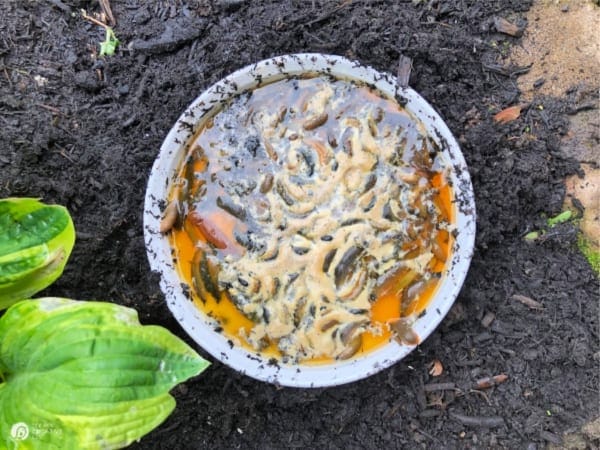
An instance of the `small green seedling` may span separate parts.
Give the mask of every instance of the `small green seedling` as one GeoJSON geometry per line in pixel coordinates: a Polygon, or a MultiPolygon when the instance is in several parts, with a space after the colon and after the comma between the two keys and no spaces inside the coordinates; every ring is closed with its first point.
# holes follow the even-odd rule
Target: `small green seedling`
{"type": "Polygon", "coordinates": [[[524,236],[525,241],[526,240],[529,241],[534,241],[538,239],[543,233],[539,231],[533,231],[528,233],[524,236]]]}
{"type": "Polygon", "coordinates": [[[547,220],[547,224],[550,228],[558,224],[564,223],[568,221],[572,218],[572,211],[568,210],[566,210],[555,216],[547,220]]]}
{"type": "Polygon", "coordinates": [[[18,300],[28,298],[51,284],[62,274],[75,242],[75,232],[73,222],[66,208],[58,205],[46,205],[34,198],[9,198],[0,200],[0,310],[7,308],[18,300]]]}
{"type": "Polygon", "coordinates": [[[100,43],[100,51],[99,56],[111,56],[115,54],[116,48],[120,43],[111,27],[106,26],[105,28],[106,36],[104,41],[100,43]]]}
{"type": "MultiPolygon", "coordinates": [[[[546,223],[548,228],[552,228],[557,225],[563,223],[567,222],[573,218],[573,214],[571,210],[566,210],[555,216],[547,219],[546,223]]],[[[525,240],[530,241],[534,241],[538,239],[546,233],[545,229],[537,230],[527,233],[524,237],[525,240]]]]}

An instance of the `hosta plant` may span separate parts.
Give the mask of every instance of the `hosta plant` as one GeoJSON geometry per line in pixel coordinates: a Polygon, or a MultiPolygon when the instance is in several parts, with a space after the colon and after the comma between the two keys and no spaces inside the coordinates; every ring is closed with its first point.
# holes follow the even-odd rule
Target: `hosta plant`
{"type": "Polygon", "coordinates": [[[125,447],[163,422],[176,405],[169,392],[175,385],[203,371],[209,364],[182,341],[160,326],[141,326],[134,310],[107,302],[83,302],[59,298],[43,298],[21,301],[10,307],[0,319],[0,441],[0,448],[17,449],[109,449],[125,447]]]}
{"type": "Polygon", "coordinates": [[[8,198],[0,200],[0,310],[6,308],[19,299],[28,298],[48,286],[61,275],[74,244],[75,234],[73,222],[66,208],[58,205],[45,205],[36,199],[28,198],[8,198]]]}

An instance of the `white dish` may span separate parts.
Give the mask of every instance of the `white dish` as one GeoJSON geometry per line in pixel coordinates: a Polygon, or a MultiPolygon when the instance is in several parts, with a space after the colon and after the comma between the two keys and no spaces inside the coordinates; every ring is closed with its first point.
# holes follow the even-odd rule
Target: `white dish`
{"type": "Polygon", "coordinates": [[[296,54],[272,58],[240,69],[207,89],[188,107],[166,137],[151,172],[146,192],[144,212],[144,236],[151,269],[161,275],[160,285],[170,310],[188,334],[203,348],[223,363],[251,377],[279,385],[299,387],[321,387],[343,384],[370,376],[399,361],[415,348],[400,344],[393,340],[382,347],[348,360],[316,365],[306,364],[293,365],[275,364],[264,356],[235,345],[224,335],[214,331],[215,325],[191,300],[188,288],[178,274],[168,237],[159,232],[162,214],[180,165],[188,150],[190,140],[202,124],[205,116],[229,98],[263,84],[307,72],[317,73],[366,82],[388,96],[397,99],[407,111],[423,124],[428,135],[435,141],[452,170],[450,178],[453,187],[454,223],[457,230],[450,259],[447,263],[440,285],[426,310],[414,323],[413,328],[422,341],[433,332],[449,310],[459,293],[470,264],[475,236],[475,210],[473,190],[465,161],[456,140],[435,110],[412,89],[399,87],[395,77],[343,57],[318,54],[296,54]]]}

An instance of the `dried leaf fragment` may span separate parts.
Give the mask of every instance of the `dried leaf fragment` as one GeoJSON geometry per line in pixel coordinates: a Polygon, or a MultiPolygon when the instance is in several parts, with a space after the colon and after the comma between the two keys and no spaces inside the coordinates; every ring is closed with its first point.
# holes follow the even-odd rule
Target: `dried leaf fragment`
{"type": "Polygon", "coordinates": [[[505,124],[515,120],[519,117],[522,110],[527,105],[515,105],[505,109],[494,115],[494,121],[501,124],[505,124]]]}
{"type": "Polygon", "coordinates": [[[518,37],[522,36],[523,32],[523,28],[520,27],[505,19],[501,17],[494,17],[494,26],[496,30],[500,33],[506,34],[514,37],[518,37]]]}
{"type": "Polygon", "coordinates": [[[440,376],[443,372],[443,366],[440,360],[436,359],[434,359],[429,365],[429,374],[434,377],[440,376]]]}

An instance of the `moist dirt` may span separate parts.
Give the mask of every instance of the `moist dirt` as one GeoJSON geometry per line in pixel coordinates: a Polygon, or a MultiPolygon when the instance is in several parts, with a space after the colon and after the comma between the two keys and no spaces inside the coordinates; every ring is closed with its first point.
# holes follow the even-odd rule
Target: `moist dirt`
{"type": "MultiPolygon", "coordinates": [[[[150,273],[144,247],[141,221],[146,181],[162,141],[183,110],[203,89],[236,69],[268,57],[295,52],[323,52],[350,57],[395,74],[401,54],[412,59],[411,86],[424,96],[440,113],[458,139],[470,169],[476,195],[478,236],[470,272],[455,306],[439,328],[406,359],[368,379],[335,388],[309,390],[276,387],[245,377],[216,361],[203,374],[174,389],[178,407],[165,423],[130,448],[143,449],[251,448],[540,448],[569,445],[562,439],[599,416],[598,280],[576,246],[578,230],[573,223],[559,224],[531,243],[523,235],[545,227],[547,217],[560,213],[565,195],[564,177],[582,173],[577,162],[561,151],[560,140],[568,131],[568,94],[537,95],[535,107],[524,108],[519,118],[501,126],[492,119],[497,112],[522,101],[516,78],[529,69],[511,64],[506,51],[521,39],[496,32],[498,16],[526,29],[529,0],[358,1],[311,1],[165,0],[150,2],[130,0],[110,1],[120,44],[114,56],[98,57],[99,43],[105,39],[103,28],[82,19],[80,9],[99,13],[98,2],[73,0],[3,1],[0,29],[0,197],[29,196],[64,205],[71,210],[79,237],[62,279],[39,295],[105,300],[136,308],[143,323],[163,325],[211,358],[186,336],[167,308],[155,274],[150,273]],[[503,374],[509,379],[483,390],[474,389],[478,379],[503,374]],[[437,358],[444,370],[437,378],[429,374],[429,364],[437,358]]],[[[583,445],[594,449],[600,444],[597,434],[583,434],[583,445]]]]}

